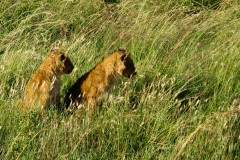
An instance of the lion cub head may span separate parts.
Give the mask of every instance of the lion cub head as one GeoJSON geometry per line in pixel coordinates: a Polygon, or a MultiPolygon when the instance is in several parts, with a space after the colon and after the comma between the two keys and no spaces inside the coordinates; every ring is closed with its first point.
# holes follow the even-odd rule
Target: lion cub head
{"type": "Polygon", "coordinates": [[[122,49],[119,49],[117,52],[117,56],[119,60],[118,59],[117,66],[117,70],[118,74],[119,74],[125,77],[130,78],[133,76],[135,76],[137,73],[135,67],[135,66],[131,57],[130,54],[127,53],[126,50],[122,49]]]}
{"type": "Polygon", "coordinates": [[[74,67],[72,63],[68,57],[62,52],[58,49],[55,49],[50,53],[49,58],[52,59],[52,63],[51,61],[54,71],[59,74],[67,74],[71,73],[74,67]]]}

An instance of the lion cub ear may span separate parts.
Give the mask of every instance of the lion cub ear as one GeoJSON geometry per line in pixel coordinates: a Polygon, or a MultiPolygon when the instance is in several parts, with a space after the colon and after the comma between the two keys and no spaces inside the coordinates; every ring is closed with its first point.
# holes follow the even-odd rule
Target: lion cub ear
{"type": "Polygon", "coordinates": [[[125,59],[128,55],[127,51],[125,49],[119,48],[118,50],[119,52],[123,52],[123,55],[121,55],[121,61],[124,61],[125,59]]]}
{"type": "Polygon", "coordinates": [[[126,50],[122,48],[119,48],[118,51],[120,51],[126,53],[126,50]]]}

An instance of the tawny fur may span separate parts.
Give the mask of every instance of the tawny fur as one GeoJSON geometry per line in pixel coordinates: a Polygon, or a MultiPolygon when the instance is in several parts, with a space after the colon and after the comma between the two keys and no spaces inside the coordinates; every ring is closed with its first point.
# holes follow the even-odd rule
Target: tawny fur
{"type": "Polygon", "coordinates": [[[58,49],[54,49],[47,57],[32,76],[26,87],[25,92],[24,99],[24,103],[23,105],[24,109],[36,107],[40,109],[40,110],[44,110],[52,103],[56,105],[59,101],[60,97],[59,95],[61,84],[61,77],[63,74],[67,74],[71,73],[74,67],[72,63],[68,57],[58,49]]]}
{"type": "Polygon", "coordinates": [[[78,105],[83,103],[87,104],[89,112],[93,112],[97,102],[101,101],[103,97],[103,95],[109,91],[116,82],[119,77],[122,76],[130,78],[131,76],[136,75],[135,67],[133,62],[129,54],[127,54],[125,50],[121,49],[119,49],[119,50],[111,54],[98,64],[91,70],[78,79],[76,83],[71,87],[68,93],[65,98],[65,102],[68,109],[69,106],[71,109],[75,109],[79,106],[78,105]]]}

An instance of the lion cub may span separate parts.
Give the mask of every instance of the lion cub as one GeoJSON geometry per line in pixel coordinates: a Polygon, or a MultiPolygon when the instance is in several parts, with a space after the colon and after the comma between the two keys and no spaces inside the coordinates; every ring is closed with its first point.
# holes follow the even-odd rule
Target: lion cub
{"type": "Polygon", "coordinates": [[[24,98],[23,107],[25,108],[40,107],[41,110],[45,110],[49,105],[51,101],[55,104],[57,104],[58,103],[60,99],[59,95],[61,83],[61,75],[71,73],[74,67],[72,63],[68,57],[58,49],[54,49],[43,62],[32,76],[26,87],[24,98]]]}
{"type": "Polygon", "coordinates": [[[131,76],[136,75],[135,67],[133,61],[130,56],[130,55],[125,52],[127,51],[123,49],[119,49],[119,50],[113,53],[107,57],[99,63],[91,70],[78,79],[76,83],[71,87],[65,98],[65,103],[67,108],[70,107],[71,109],[75,109],[83,102],[87,103],[88,109],[90,113],[94,111],[94,107],[96,106],[96,103],[102,99],[104,94],[114,85],[118,77],[122,76],[130,78],[131,76]]]}

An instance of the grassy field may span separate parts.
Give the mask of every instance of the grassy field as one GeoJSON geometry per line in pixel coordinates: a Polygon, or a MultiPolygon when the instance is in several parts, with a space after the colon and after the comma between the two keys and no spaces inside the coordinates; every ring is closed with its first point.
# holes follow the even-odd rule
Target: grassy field
{"type": "Polygon", "coordinates": [[[232,102],[240,96],[240,2],[233,0],[218,1],[219,5],[214,5],[215,1],[203,1],[204,5],[186,0],[178,1],[172,0],[118,0],[118,3],[105,3],[100,0],[83,0],[79,1],[71,0],[21,0],[15,1],[1,0],[0,11],[0,159],[125,159],[240,159],[240,107],[232,102]],[[91,122],[87,122],[87,115],[67,115],[53,109],[48,110],[44,119],[36,112],[22,113],[20,100],[24,92],[25,86],[32,74],[50,51],[56,45],[69,55],[75,67],[74,73],[63,77],[61,93],[63,96],[72,84],[83,74],[89,70],[110,53],[119,48],[125,48],[130,52],[136,65],[138,75],[132,79],[122,78],[115,87],[109,100],[103,103],[103,109],[95,114],[91,122]]]}

